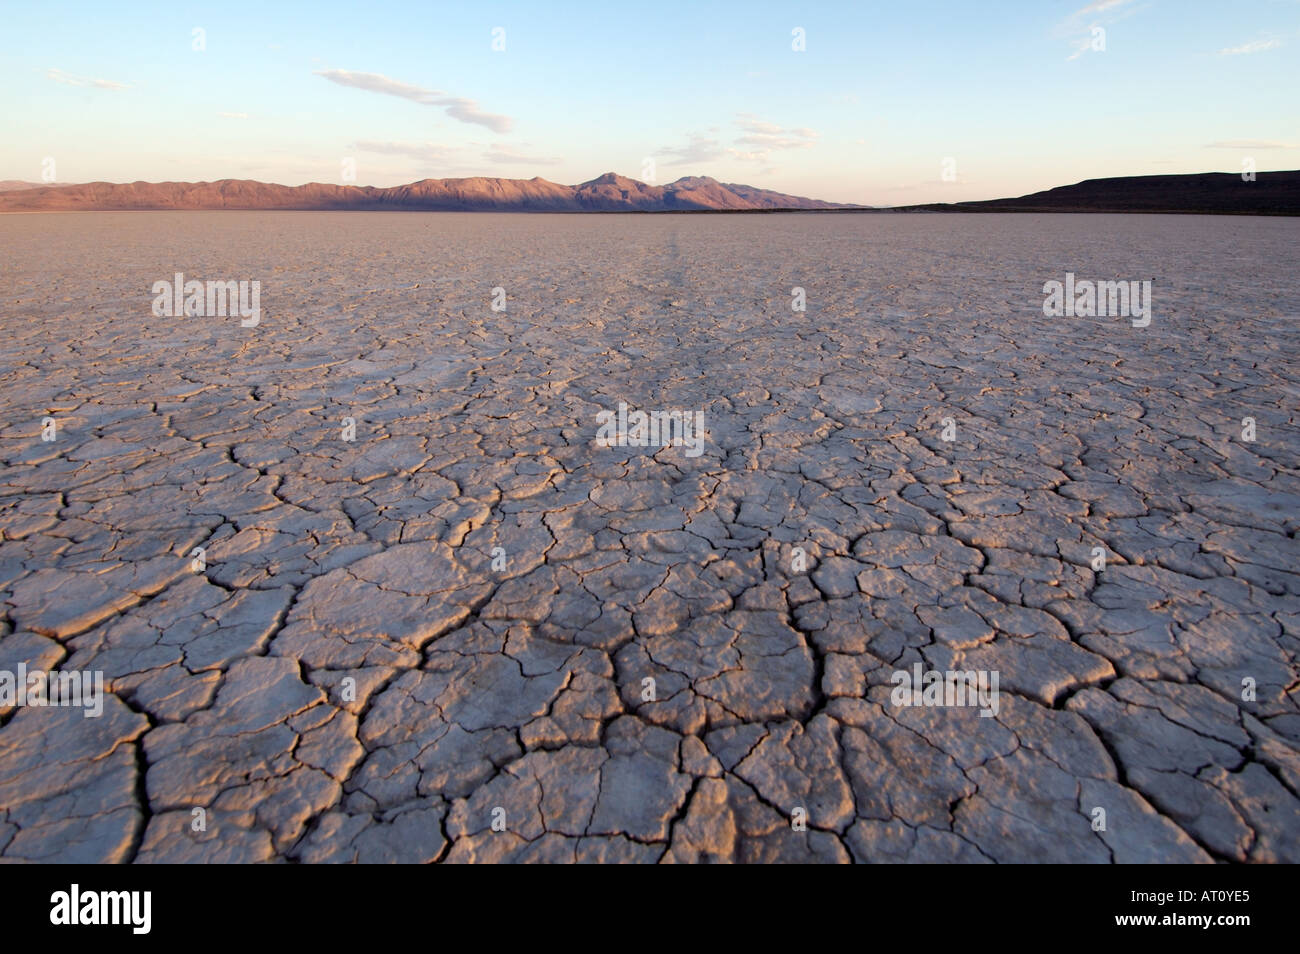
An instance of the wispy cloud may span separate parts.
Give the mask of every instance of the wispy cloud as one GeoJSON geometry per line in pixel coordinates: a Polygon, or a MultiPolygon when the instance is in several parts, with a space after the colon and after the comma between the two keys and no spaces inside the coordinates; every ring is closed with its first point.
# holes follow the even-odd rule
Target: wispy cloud
{"type": "Polygon", "coordinates": [[[817,138],[817,133],[805,127],[784,128],[776,124],[758,119],[747,114],[742,114],[740,128],[746,133],[736,140],[737,144],[752,146],[764,153],[780,149],[799,149],[811,147],[817,138]]]}
{"type": "Polygon", "coordinates": [[[369,91],[408,99],[419,103],[432,105],[440,94],[436,91],[405,83],[379,74],[341,70],[319,70],[314,73],[339,84],[369,91]]]}
{"type": "Polygon", "coordinates": [[[514,122],[510,117],[483,112],[474,100],[451,95],[443,91],[426,88],[403,82],[380,74],[332,69],[313,71],[317,74],[334,83],[367,91],[406,99],[425,105],[442,107],[447,115],[462,122],[480,125],[499,133],[509,132],[514,122]]]}
{"type": "Polygon", "coordinates": [[[352,143],[351,148],[357,151],[416,159],[425,162],[442,163],[458,158],[461,152],[460,147],[428,142],[424,143],[364,140],[352,143]]]}
{"type": "Polygon", "coordinates": [[[1282,40],[1274,39],[1252,41],[1235,47],[1225,48],[1218,51],[1219,56],[1254,54],[1283,46],[1282,40]]]}
{"type": "Polygon", "coordinates": [[[50,68],[46,75],[50,79],[63,84],[73,86],[113,90],[130,89],[130,85],[111,80],[97,78],[83,77],[67,73],[57,68],[50,68]]]}
{"type": "Polygon", "coordinates": [[[1240,150],[1268,150],[1300,148],[1298,145],[1283,142],[1260,140],[1232,140],[1228,141],[1219,141],[1208,144],[1204,148],[1240,150]]]}
{"type": "Polygon", "coordinates": [[[486,147],[481,154],[483,161],[507,165],[556,165],[562,162],[560,158],[528,154],[506,145],[472,142],[467,146],[426,142],[361,140],[352,143],[350,149],[360,152],[413,159],[427,165],[434,165],[448,169],[479,168],[470,154],[470,147],[486,147]]]}
{"type": "Polygon", "coordinates": [[[1067,58],[1067,62],[1077,59],[1085,54],[1092,48],[1093,39],[1090,34],[1089,36],[1077,37],[1071,40],[1072,52],[1067,58]]]}
{"type": "Polygon", "coordinates": [[[1072,50],[1066,60],[1075,60],[1094,48],[1094,31],[1136,12],[1132,5],[1137,0],[1095,0],[1073,12],[1057,25],[1054,32],[1057,36],[1066,37],[1072,50]]]}
{"type": "Polygon", "coordinates": [[[1089,4],[1072,14],[1072,16],[1081,18],[1102,13],[1122,7],[1132,2],[1132,0],[1095,0],[1095,2],[1089,4]]]}
{"type": "Polygon", "coordinates": [[[776,151],[811,148],[816,142],[819,134],[805,127],[784,127],[747,113],[738,114],[733,135],[728,144],[716,136],[691,134],[686,144],[661,148],[656,156],[662,164],[672,166],[716,161],[727,157],[743,162],[764,162],[776,151]]]}
{"type": "Polygon", "coordinates": [[[696,134],[692,134],[685,145],[661,148],[656,156],[663,165],[694,164],[715,161],[726,155],[727,151],[716,138],[696,134]]]}
{"type": "Polygon", "coordinates": [[[533,166],[540,165],[556,165],[562,162],[560,158],[529,155],[501,145],[493,144],[484,154],[484,158],[488,161],[500,164],[516,164],[533,166]]]}

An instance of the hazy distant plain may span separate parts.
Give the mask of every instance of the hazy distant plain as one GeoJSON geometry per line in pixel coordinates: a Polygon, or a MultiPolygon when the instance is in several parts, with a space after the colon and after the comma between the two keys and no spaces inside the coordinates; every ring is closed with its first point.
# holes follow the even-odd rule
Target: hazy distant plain
{"type": "Polygon", "coordinates": [[[0,666],[103,670],[112,694],[100,719],[58,709],[12,709],[0,731],[0,856],[52,860],[662,860],[1300,860],[1300,544],[1299,221],[1191,216],[786,214],[725,216],[139,212],[2,216],[0,578],[5,604],[0,666]],[[1044,319],[1042,285],[1069,272],[1086,279],[1153,280],[1153,321],[1144,329],[1118,318],[1044,319]],[[1000,713],[892,705],[890,675],[914,665],[1001,673],[1000,713]],[[704,411],[705,450],[598,447],[596,413],[618,407],[704,411]],[[262,319],[155,317],[152,284],[185,278],[261,281],[262,319]],[[57,441],[40,440],[45,417],[58,421],[57,441]],[[807,312],[790,310],[795,286],[806,291],[807,312]]]}

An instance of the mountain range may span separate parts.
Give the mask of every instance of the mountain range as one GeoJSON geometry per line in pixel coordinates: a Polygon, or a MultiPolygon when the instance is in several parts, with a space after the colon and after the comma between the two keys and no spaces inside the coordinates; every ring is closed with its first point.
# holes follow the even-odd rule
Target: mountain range
{"type": "Polygon", "coordinates": [[[214,182],[113,183],[99,182],[70,185],[42,185],[8,181],[0,182],[0,211],[151,210],[396,210],[584,212],[599,211],[682,211],[829,210],[851,206],[798,197],[745,185],[722,183],[708,177],[685,177],[663,186],[649,185],[611,172],[573,187],[538,178],[526,180],[494,178],[428,179],[406,185],[383,188],[312,183],[294,187],[247,180],[222,180],[214,182]]]}
{"type": "Polygon", "coordinates": [[[572,187],[537,178],[526,180],[481,177],[425,180],[387,189],[314,183],[293,187],[242,179],[201,182],[43,184],[0,179],[0,212],[135,210],[386,210],[575,212],[826,211],[964,212],[1166,212],[1218,214],[1300,215],[1300,171],[1260,172],[1249,182],[1236,173],[1142,176],[1093,179],[1013,198],[876,209],[810,199],[700,176],[688,176],[659,187],[610,173],[572,187]]]}

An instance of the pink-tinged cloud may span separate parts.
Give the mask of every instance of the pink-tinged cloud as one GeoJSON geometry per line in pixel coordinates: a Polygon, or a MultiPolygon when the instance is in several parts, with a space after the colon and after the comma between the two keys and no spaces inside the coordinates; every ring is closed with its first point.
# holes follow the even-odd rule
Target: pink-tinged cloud
{"type": "Polygon", "coordinates": [[[130,85],[111,80],[78,76],[67,73],[57,68],[50,68],[46,74],[49,79],[67,85],[112,90],[130,89],[130,85]]]}
{"type": "Polygon", "coordinates": [[[510,117],[483,112],[474,100],[450,95],[443,91],[426,88],[403,82],[380,74],[333,69],[315,71],[315,75],[319,75],[334,83],[371,92],[403,98],[425,105],[442,107],[447,115],[459,121],[483,126],[499,133],[509,132],[514,122],[510,117]]]}

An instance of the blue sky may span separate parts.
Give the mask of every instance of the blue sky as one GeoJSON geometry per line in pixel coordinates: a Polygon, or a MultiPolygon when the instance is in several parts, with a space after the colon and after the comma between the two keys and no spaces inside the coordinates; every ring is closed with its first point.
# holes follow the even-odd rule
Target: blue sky
{"type": "Polygon", "coordinates": [[[6,88],[0,178],[39,181],[47,157],[61,182],[250,178],[283,183],[342,182],[350,158],[358,185],[392,185],[429,177],[484,175],[578,183],[610,170],[635,178],[663,182],[699,174],[824,199],[884,205],[1018,195],[1090,177],[1239,170],[1249,156],[1260,170],[1300,168],[1300,2],[1296,0],[1089,0],[981,3],[974,0],[834,3],[354,3],[7,3],[0,43],[0,75],[6,88]],[[504,28],[504,51],[491,48],[496,27],[504,28]],[[805,50],[793,50],[795,28],[804,30],[805,50]]]}

